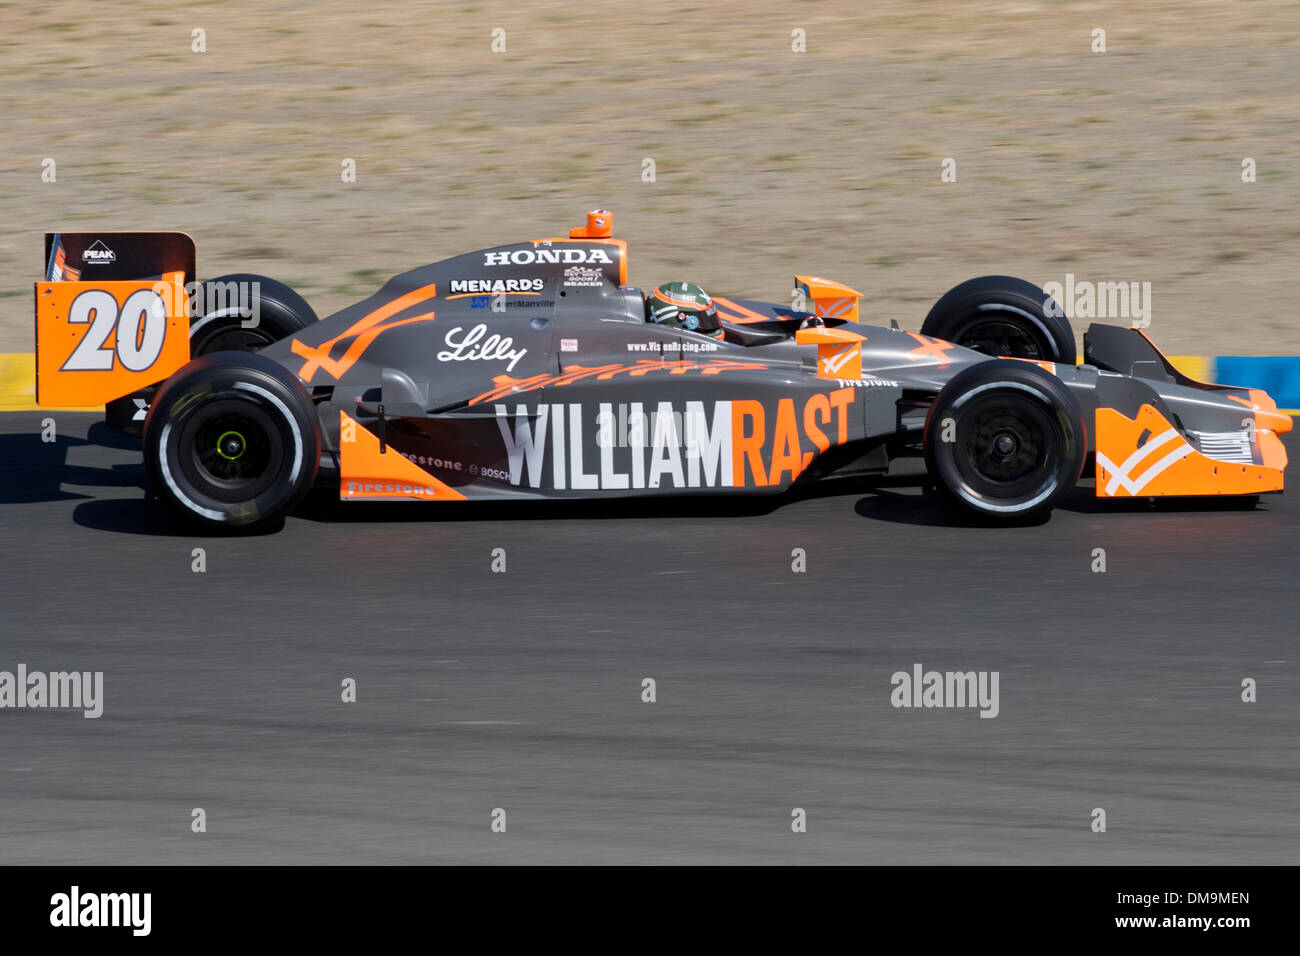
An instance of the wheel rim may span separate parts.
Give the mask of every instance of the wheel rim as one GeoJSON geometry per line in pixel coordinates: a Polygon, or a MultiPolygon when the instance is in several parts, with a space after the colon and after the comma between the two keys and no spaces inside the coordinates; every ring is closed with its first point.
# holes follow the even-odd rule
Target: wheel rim
{"type": "Polygon", "coordinates": [[[1046,483],[1054,479],[1061,463],[1061,444],[1058,424],[1047,409],[1023,397],[993,393],[978,398],[964,411],[959,425],[958,444],[961,450],[956,463],[964,484],[979,497],[1000,502],[1012,503],[1037,496],[1046,483]]]}
{"type": "Polygon", "coordinates": [[[1009,318],[996,317],[976,320],[964,328],[956,340],[956,344],[988,355],[1041,360],[1048,358],[1048,349],[1037,333],[1028,329],[1021,323],[1009,318]]]}
{"type": "Polygon", "coordinates": [[[242,433],[233,428],[222,433],[216,441],[216,451],[219,456],[227,461],[237,462],[244,458],[248,448],[248,442],[242,433]]]}
{"type": "Polygon", "coordinates": [[[252,401],[239,398],[226,398],[212,401],[194,410],[189,416],[178,437],[180,467],[197,491],[219,501],[232,502],[251,501],[273,485],[285,462],[285,441],[280,429],[266,411],[252,401]]]}

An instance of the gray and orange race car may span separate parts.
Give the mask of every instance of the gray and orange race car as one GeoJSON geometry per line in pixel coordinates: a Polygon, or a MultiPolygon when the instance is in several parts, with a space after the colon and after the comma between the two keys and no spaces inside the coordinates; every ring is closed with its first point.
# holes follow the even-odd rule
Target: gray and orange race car
{"type": "Polygon", "coordinates": [[[337,480],[342,501],[401,499],[445,504],[472,500],[776,493],[823,478],[883,475],[898,458],[924,458],[932,484],[963,506],[991,520],[1040,519],[1072,489],[1090,463],[1098,498],[1162,496],[1250,496],[1282,490],[1288,416],[1261,390],[1196,382],[1181,374],[1139,330],[1094,325],[1085,333],[1082,365],[1063,311],[1041,289],[1023,280],[988,276],[961,284],[940,298],[917,332],[860,323],[858,291],[814,276],[796,276],[794,304],[714,298],[723,329],[720,339],[648,321],[646,296],[628,284],[628,245],[612,235],[609,213],[597,210],[567,236],[512,243],[460,255],[395,276],[370,297],[321,321],[292,289],[262,276],[234,275],[197,283],[193,241],[182,233],[50,234],[46,239],[46,278],[35,286],[39,404],[51,406],[105,405],[108,423],[139,438],[155,492],[189,519],[246,530],[282,520],[321,476],[337,480]]]}

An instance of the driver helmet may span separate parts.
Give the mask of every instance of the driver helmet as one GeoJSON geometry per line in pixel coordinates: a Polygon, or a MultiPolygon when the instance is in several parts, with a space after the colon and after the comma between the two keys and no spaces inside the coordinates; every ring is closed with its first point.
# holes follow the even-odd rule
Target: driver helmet
{"type": "Polygon", "coordinates": [[[671,326],[715,338],[723,338],[723,330],[716,307],[711,298],[701,286],[687,282],[672,282],[658,286],[647,300],[649,322],[671,326]]]}

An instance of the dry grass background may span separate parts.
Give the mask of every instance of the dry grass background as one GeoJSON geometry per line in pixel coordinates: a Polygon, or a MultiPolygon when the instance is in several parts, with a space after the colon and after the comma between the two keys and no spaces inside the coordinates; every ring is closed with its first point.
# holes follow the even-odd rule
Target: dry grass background
{"type": "Polygon", "coordinates": [[[38,277],[45,230],[179,228],[196,236],[202,275],[259,270],[296,285],[324,315],[371,291],[388,275],[437,258],[505,241],[558,234],[596,205],[615,210],[617,234],[632,241],[632,282],[646,287],[684,277],[723,294],[785,299],[794,271],[816,271],[867,291],[866,318],[916,328],[932,301],[955,282],[999,271],[1041,282],[1077,278],[1153,283],[1152,336],[1172,353],[1300,354],[1296,256],[1300,235],[1300,10],[1295,3],[798,2],[562,2],[110,4],[0,1],[0,351],[31,350],[30,283],[38,277]],[[940,183],[940,161],[956,158],[958,183],[940,183]],[[1108,53],[1090,52],[1092,28],[1107,29],[1108,53]],[[1258,161],[1258,183],[1240,182],[1244,156],[1258,161]],[[492,28],[506,29],[508,53],[489,51],[492,28]],[[340,182],[342,158],[357,160],[358,183],[340,182]],[[42,158],[57,160],[57,184],[40,182],[42,158]],[[790,52],[792,29],[806,30],[807,54],[790,52]],[[207,53],[190,52],[193,28],[206,29],[207,53]],[[643,157],[656,160],[657,183],[641,182],[643,157]]]}

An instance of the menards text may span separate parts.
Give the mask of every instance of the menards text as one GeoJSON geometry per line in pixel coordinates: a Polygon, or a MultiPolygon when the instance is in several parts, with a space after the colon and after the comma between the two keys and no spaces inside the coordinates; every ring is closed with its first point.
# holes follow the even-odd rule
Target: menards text
{"type": "Polygon", "coordinates": [[[508,458],[511,485],[561,490],[750,487],[780,486],[795,480],[819,453],[850,440],[850,413],[856,389],[843,388],[825,393],[814,393],[805,399],[783,398],[771,409],[755,400],[663,402],[643,407],[642,403],[629,403],[625,441],[611,402],[592,405],[569,403],[506,406],[495,404],[495,413],[508,458]]]}

